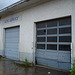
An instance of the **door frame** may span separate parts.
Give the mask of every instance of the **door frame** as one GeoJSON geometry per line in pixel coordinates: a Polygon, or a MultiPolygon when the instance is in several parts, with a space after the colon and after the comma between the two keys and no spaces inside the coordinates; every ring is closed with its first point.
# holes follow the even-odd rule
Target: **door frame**
{"type": "Polygon", "coordinates": [[[20,25],[17,25],[15,26],[4,27],[3,30],[3,57],[5,57],[5,30],[9,28],[12,28],[19,27],[19,45],[18,54],[19,52],[18,60],[20,60],[20,25]]]}
{"type": "MultiPolygon", "coordinates": [[[[59,19],[69,17],[71,18],[71,43],[70,48],[71,46],[70,57],[70,65],[72,61],[71,62],[72,58],[71,60],[72,56],[72,16],[70,15],[68,16],[62,16],[57,18],[45,20],[35,22],[35,30],[36,28],[36,23],[41,22],[43,22],[51,20],[59,19]]],[[[37,41],[35,41],[35,66],[37,64],[36,61],[36,43],[37,41]]],[[[37,40],[36,35],[37,37],[37,33],[35,33],[35,39],[37,40]]],[[[37,31],[36,29],[35,32],[37,31]]]]}

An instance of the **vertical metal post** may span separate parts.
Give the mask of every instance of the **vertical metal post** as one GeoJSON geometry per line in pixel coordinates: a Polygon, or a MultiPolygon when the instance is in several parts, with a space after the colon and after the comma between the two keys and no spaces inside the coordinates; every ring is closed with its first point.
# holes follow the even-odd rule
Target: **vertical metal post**
{"type": "Polygon", "coordinates": [[[46,34],[45,38],[46,36],[45,46],[45,50],[47,50],[47,22],[46,24],[46,34]]]}
{"type": "Polygon", "coordinates": [[[59,51],[59,21],[57,21],[57,51],[59,51]]]}

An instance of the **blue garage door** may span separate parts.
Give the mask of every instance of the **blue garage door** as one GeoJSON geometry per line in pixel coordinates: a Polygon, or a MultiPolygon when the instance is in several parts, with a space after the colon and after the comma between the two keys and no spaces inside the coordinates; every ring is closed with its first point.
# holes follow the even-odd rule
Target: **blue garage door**
{"type": "Polygon", "coordinates": [[[69,17],[65,17],[67,18],[63,18],[55,20],[54,20],[43,22],[35,23],[37,24],[36,26],[37,32],[36,30],[37,34],[37,36],[36,40],[37,38],[36,47],[37,45],[36,52],[36,60],[37,64],[45,65],[48,66],[56,68],[65,70],[69,70],[71,67],[70,60],[71,50],[70,46],[71,42],[71,18],[69,17]]]}
{"type": "Polygon", "coordinates": [[[5,56],[8,58],[16,60],[19,60],[19,27],[14,27],[16,28],[11,28],[5,29],[5,56]]]}

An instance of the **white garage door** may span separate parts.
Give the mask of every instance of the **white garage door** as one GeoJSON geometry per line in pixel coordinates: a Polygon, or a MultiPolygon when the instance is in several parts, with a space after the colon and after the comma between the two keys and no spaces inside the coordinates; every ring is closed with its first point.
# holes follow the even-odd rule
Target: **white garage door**
{"type": "Polygon", "coordinates": [[[37,45],[36,52],[36,63],[39,64],[48,66],[61,69],[67,70],[71,69],[71,63],[70,59],[71,60],[70,58],[71,54],[71,50],[70,46],[71,42],[71,18],[69,17],[65,17],[67,18],[64,18],[53,20],[42,22],[37,23],[36,27],[37,31],[36,30],[37,34],[37,36],[36,40],[37,38],[36,47],[37,45]]]}
{"type": "Polygon", "coordinates": [[[5,29],[5,56],[8,58],[16,60],[19,60],[19,27],[14,27],[16,28],[11,28],[5,29]]]}

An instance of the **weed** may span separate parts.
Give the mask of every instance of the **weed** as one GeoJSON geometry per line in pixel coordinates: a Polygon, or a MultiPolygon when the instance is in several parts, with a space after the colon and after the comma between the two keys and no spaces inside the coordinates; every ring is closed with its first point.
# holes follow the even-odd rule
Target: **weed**
{"type": "Polygon", "coordinates": [[[75,59],[74,62],[72,65],[73,66],[71,70],[70,69],[71,75],[75,75],[75,59]]]}
{"type": "Polygon", "coordinates": [[[18,67],[15,62],[14,64],[14,65],[17,70],[18,67]]]}
{"type": "Polygon", "coordinates": [[[27,68],[29,65],[29,63],[27,59],[25,59],[24,64],[27,68]]]}

